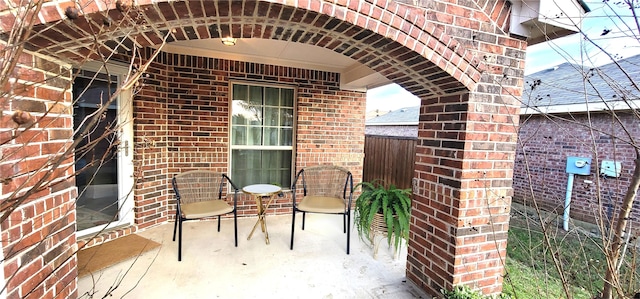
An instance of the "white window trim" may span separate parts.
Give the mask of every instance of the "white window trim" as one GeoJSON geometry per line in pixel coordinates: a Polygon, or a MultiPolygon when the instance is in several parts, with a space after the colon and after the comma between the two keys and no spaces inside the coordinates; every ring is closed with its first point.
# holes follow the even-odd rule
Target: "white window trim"
{"type": "MultiPolygon", "coordinates": [[[[271,150],[291,150],[291,161],[290,180],[292,183],[295,176],[296,164],[297,132],[297,118],[298,111],[297,107],[298,89],[297,85],[282,83],[277,83],[249,80],[233,79],[229,81],[229,101],[228,105],[229,109],[228,132],[228,154],[229,156],[227,168],[230,176],[232,171],[233,151],[237,149],[244,150],[259,150],[267,148],[271,150]],[[233,134],[233,85],[235,84],[282,88],[289,88],[293,90],[293,109],[292,142],[291,146],[271,146],[239,145],[233,145],[232,132],[233,134]]],[[[289,190],[290,186],[283,186],[283,190],[289,190]]],[[[282,107],[280,106],[265,105],[272,107],[282,107]]],[[[262,126],[266,128],[271,126],[262,126]]],[[[237,186],[241,188],[242,186],[237,186]]]]}

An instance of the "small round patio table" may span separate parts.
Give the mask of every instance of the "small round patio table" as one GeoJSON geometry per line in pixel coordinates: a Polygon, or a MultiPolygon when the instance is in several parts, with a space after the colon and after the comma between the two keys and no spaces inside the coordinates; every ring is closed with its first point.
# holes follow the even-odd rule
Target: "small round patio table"
{"type": "Polygon", "coordinates": [[[258,219],[252,229],[247,239],[250,240],[258,224],[261,224],[261,228],[265,236],[266,244],[270,244],[265,217],[266,211],[273,200],[275,195],[281,192],[281,188],[279,186],[268,184],[255,184],[243,187],[242,191],[247,194],[253,195],[256,199],[258,219]],[[264,198],[269,198],[265,205],[264,198]]]}

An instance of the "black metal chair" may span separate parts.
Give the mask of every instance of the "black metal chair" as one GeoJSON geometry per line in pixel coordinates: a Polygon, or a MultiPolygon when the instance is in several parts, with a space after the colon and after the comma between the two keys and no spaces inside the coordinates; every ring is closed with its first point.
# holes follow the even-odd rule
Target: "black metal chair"
{"type": "Polygon", "coordinates": [[[352,174],[344,168],[332,165],[322,165],[307,168],[300,170],[296,176],[291,188],[293,196],[292,215],[292,223],[291,242],[290,249],[293,250],[295,226],[295,216],[298,211],[303,213],[302,226],[302,230],[304,230],[306,213],[311,213],[334,214],[343,215],[343,227],[344,231],[347,235],[347,254],[349,254],[350,248],[350,225],[351,205],[353,194],[353,183],[352,174]],[[298,184],[302,184],[303,192],[303,197],[298,204],[296,197],[296,188],[298,184]]]}
{"type": "Polygon", "coordinates": [[[176,228],[179,227],[178,246],[178,261],[181,261],[182,241],[182,221],[193,220],[218,216],[218,232],[220,231],[221,221],[221,215],[233,213],[234,221],[235,247],[238,243],[237,232],[237,196],[239,190],[227,175],[207,170],[192,170],[174,176],[172,183],[173,188],[175,192],[177,204],[176,211],[176,219],[174,224],[173,241],[175,241],[176,233],[176,228]],[[233,190],[233,206],[221,197],[226,190],[227,181],[233,190]]]}

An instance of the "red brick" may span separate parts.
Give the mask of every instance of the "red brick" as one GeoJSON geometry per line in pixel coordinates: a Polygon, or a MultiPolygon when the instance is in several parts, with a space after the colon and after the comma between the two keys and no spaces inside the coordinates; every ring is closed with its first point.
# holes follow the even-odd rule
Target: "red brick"
{"type": "MultiPolygon", "coordinates": [[[[598,195],[594,184],[583,184],[584,180],[598,181],[595,165],[591,165],[592,175],[577,177],[572,196],[571,219],[592,222],[598,217],[594,208],[601,205],[595,200],[599,197],[616,199],[623,198],[632,173],[632,168],[623,165],[633,165],[635,158],[632,147],[626,144],[616,142],[605,134],[596,135],[597,157],[590,154],[592,150],[587,151],[587,146],[582,140],[592,140],[591,134],[586,128],[569,126],[570,122],[551,122],[538,116],[532,116],[521,127],[520,131],[522,143],[518,146],[514,170],[514,201],[519,203],[530,202],[534,196],[538,198],[538,202],[544,210],[554,211],[558,206],[557,199],[559,193],[564,198],[567,182],[565,171],[567,156],[589,157],[594,160],[615,159],[623,164],[621,179],[609,178],[601,181],[603,194],[598,195]],[[533,181],[529,182],[524,157],[525,152],[531,166],[528,171],[533,181]],[[533,186],[533,193],[529,190],[533,186]]],[[[575,121],[584,124],[591,122],[594,128],[611,128],[610,118],[595,115],[590,122],[585,116],[577,116],[575,121]]],[[[631,127],[635,117],[624,114],[617,115],[624,126],[631,127]]],[[[640,213],[634,209],[629,217],[633,226],[640,225],[640,213]]],[[[631,129],[630,133],[636,138],[640,135],[640,131],[631,129]]]]}
{"type": "MultiPolygon", "coordinates": [[[[175,206],[168,186],[170,176],[178,171],[200,167],[194,156],[207,152],[216,152],[207,158],[210,167],[227,170],[228,142],[228,82],[229,78],[252,78],[299,85],[297,168],[333,160],[344,159],[342,152],[356,153],[345,165],[355,165],[354,174],[360,177],[362,145],[364,94],[356,92],[338,91],[337,74],[259,64],[248,64],[218,59],[188,57],[180,55],[164,55],[153,67],[156,83],[148,84],[136,95],[135,108],[147,107],[136,112],[136,144],[150,145],[135,152],[137,173],[153,182],[141,181],[137,184],[136,228],[148,227],[167,220],[175,206]],[[162,147],[176,147],[183,160],[163,154],[162,147]],[[175,72],[164,64],[181,66],[192,71],[175,72]],[[201,75],[214,84],[199,84],[192,78],[201,75]],[[207,132],[202,136],[194,136],[191,131],[207,132]],[[189,102],[197,108],[179,108],[189,102]],[[189,90],[189,94],[178,92],[179,88],[189,90]],[[332,144],[316,142],[330,140],[332,144]],[[161,208],[152,205],[159,203],[161,208]]],[[[514,48],[527,46],[497,32],[508,22],[504,0],[487,7],[486,13],[473,6],[433,3],[429,10],[392,2],[371,4],[353,0],[334,3],[315,1],[301,1],[297,4],[312,12],[324,12],[362,26],[373,26],[380,22],[379,33],[404,45],[380,52],[364,46],[350,57],[367,63],[374,54],[385,61],[374,68],[423,99],[433,94],[445,94],[451,90],[466,86],[471,91],[493,85],[493,81],[476,85],[482,78],[481,71],[502,73],[505,67],[483,62],[478,59],[486,54],[501,54],[505,47],[514,48]],[[419,56],[406,49],[415,47],[419,54],[428,53],[430,75],[443,73],[445,78],[429,79],[430,85],[405,74],[407,67],[396,61],[408,61],[419,56]],[[482,31],[502,39],[496,44],[481,44],[479,49],[467,48],[468,42],[450,34],[450,24],[482,31]],[[365,14],[370,12],[374,19],[370,22],[365,14]],[[346,8],[336,13],[336,5],[346,8]],[[470,20],[471,13],[477,21],[470,20]]],[[[423,203],[415,203],[426,214],[436,214],[435,231],[425,238],[414,235],[417,244],[437,244],[419,252],[410,247],[412,264],[407,274],[417,284],[434,291],[434,285],[420,279],[427,279],[442,287],[450,286],[455,277],[461,277],[452,266],[456,247],[451,241],[450,229],[464,222],[478,223],[487,219],[468,219],[460,209],[460,198],[475,184],[500,185],[509,173],[509,165],[487,173],[487,180],[460,183],[462,190],[446,188],[437,180],[478,174],[469,170],[468,159],[509,161],[513,154],[510,149],[515,128],[506,126],[514,120],[507,111],[456,115],[456,121],[464,123],[470,120],[479,122],[477,129],[443,130],[431,133],[433,122],[423,121],[420,138],[425,142],[442,136],[460,143],[460,150],[434,151],[435,146],[419,148],[417,174],[425,191],[415,197],[423,203]],[[496,123],[502,123],[502,133],[486,135],[496,123]],[[433,266],[433,273],[414,273],[427,265],[433,266]],[[444,153],[457,156],[444,159],[444,165],[436,165],[444,153]],[[482,147],[475,152],[463,151],[477,145],[482,147]],[[425,250],[441,256],[427,257],[425,250]]],[[[232,24],[233,16],[265,12],[275,18],[290,7],[277,3],[258,3],[256,9],[241,9],[236,3],[219,6],[204,5],[205,12],[201,12],[202,2],[192,1],[187,4],[161,1],[153,7],[150,1],[140,1],[141,10],[152,23],[163,15],[169,20],[185,17],[186,11],[215,18],[220,14],[229,17],[218,19],[224,27],[247,36],[271,39],[282,29],[280,25],[246,24],[242,27],[232,24]]],[[[50,139],[64,139],[72,125],[71,117],[61,118],[46,115],[38,126],[47,126],[50,139]]],[[[70,93],[49,89],[18,86],[13,92],[34,98],[70,100],[70,93]]],[[[43,42],[57,41],[66,47],[61,53],[75,59],[96,56],[83,49],[76,49],[73,41],[51,38],[67,24],[59,29],[41,33],[43,42]]],[[[36,217],[46,222],[55,222],[62,216],[56,206],[73,199],[57,197],[47,201],[47,210],[35,205],[36,217]]],[[[329,17],[295,11],[292,18],[315,32],[330,21],[329,17]]],[[[330,41],[315,33],[306,43],[334,49],[340,46],[335,41],[341,38],[348,41],[355,33],[336,33],[330,41]]],[[[35,167],[46,159],[38,156],[52,152],[58,144],[47,143],[42,145],[42,152],[32,151],[34,162],[22,163],[19,167],[35,167]]],[[[492,286],[498,279],[483,279],[473,275],[469,278],[482,284],[491,293],[501,288],[492,286]]],[[[133,232],[122,230],[89,242],[93,244],[133,232]]],[[[285,199],[277,202],[273,209],[285,213],[290,210],[285,199]]],[[[205,25],[195,28],[202,39],[211,34],[205,25]]],[[[24,79],[35,80],[40,73],[28,71],[21,74],[24,79]]],[[[253,212],[254,202],[243,199],[244,212],[253,212]]],[[[502,88],[505,93],[518,95],[519,85],[502,88]]],[[[92,25],[79,19],[74,25],[90,31],[92,25]]],[[[157,45],[161,41],[156,34],[147,32],[146,37],[157,45]]],[[[0,124],[4,127],[14,126],[4,115],[0,124]]],[[[458,103],[475,102],[475,98],[457,98],[458,103]]],[[[60,80],[51,84],[63,89],[68,84],[60,80]]],[[[185,39],[182,27],[176,33],[177,39],[185,39]]],[[[63,168],[55,174],[62,177],[69,173],[63,168]]],[[[425,119],[439,113],[424,111],[425,119]]],[[[61,10],[75,2],[69,1],[61,4],[61,10]]],[[[98,6],[88,6],[86,12],[95,11],[98,6]]],[[[48,189],[37,194],[46,198],[48,189]]],[[[49,296],[50,292],[44,289],[41,296],[49,296]]],[[[4,18],[1,22],[5,27],[10,21],[4,18]]],[[[410,72],[416,74],[424,69],[420,68],[410,72]]],[[[9,189],[2,186],[3,195],[9,189]]],[[[75,286],[67,293],[74,294],[75,286]]],[[[444,103],[448,99],[436,99],[444,103]]],[[[56,15],[52,12],[46,19],[56,15]]]]}

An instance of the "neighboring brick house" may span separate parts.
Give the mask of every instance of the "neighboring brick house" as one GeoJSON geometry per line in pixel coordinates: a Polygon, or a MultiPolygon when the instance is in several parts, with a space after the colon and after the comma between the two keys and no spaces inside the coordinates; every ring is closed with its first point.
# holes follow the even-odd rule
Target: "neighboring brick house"
{"type": "MultiPolygon", "coordinates": [[[[203,0],[75,1],[62,0],[35,2],[30,7],[14,7],[14,1],[0,1],[0,30],[5,33],[34,21],[32,34],[3,34],[2,113],[0,120],[0,197],[3,201],[1,270],[5,277],[7,298],[77,297],[77,248],[82,245],[93,245],[173,220],[176,205],[169,181],[174,174],[190,169],[210,168],[249,182],[241,155],[268,155],[278,166],[263,165],[264,174],[279,167],[278,181],[285,183],[303,167],[331,162],[351,169],[357,182],[362,175],[365,105],[366,78],[379,78],[398,84],[421,100],[410,237],[407,262],[407,280],[432,295],[455,284],[467,284],[488,294],[501,292],[508,222],[516,131],[527,41],[538,42],[544,35],[535,28],[558,29],[552,34],[561,36],[572,32],[555,24],[539,26],[545,19],[523,18],[521,1],[386,1],[207,1],[203,0]],[[353,63],[354,67],[329,70],[324,66],[331,61],[289,65],[267,55],[278,43],[256,45],[260,52],[248,55],[230,50],[216,52],[196,47],[198,42],[233,37],[250,42],[284,41],[298,48],[288,54],[306,62],[317,56],[309,53],[321,50],[353,63]],[[107,124],[119,124],[116,143],[100,144],[97,151],[82,152],[74,142],[73,133],[84,125],[81,117],[96,112],[99,107],[107,124]],[[86,211],[81,196],[98,196],[106,192],[119,192],[115,222],[86,211]],[[118,83],[123,83],[132,58],[134,69],[149,64],[138,84],[126,86],[113,107],[97,101],[118,83]],[[100,185],[79,196],[79,184],[91,184],[86,177],[74,176],[74,168],[95,167],[90,155],[106,154],[100,185]],[[257,124],[273,138],[256,143],[252,112],[243,102],[261,108],[269,122],[257,124]],[[76,230],[99,233],[92,239],[76,230]],[[98,62],[106,59],[109,76],[98,62]],[[87,218],[91,226],[80,227],[87,218]],[[124,160],[116,166],[115,158],[124,160]]],[[[288,193],[269,212],[282,214],[292,212],[288,193]]],[[[241,215],[254,215],[255,203],[246,195],[240,200],[241,215]]],[[[578,15],[589,10],[579,1],[566,1],[578,15]]]]}
{"type": "MultiPolygon", "coordinates": [[[[589,68],[567,63],[526,76],[519,140],[514,170],[514,201],[531,205],[534,198],[544,210],[555,211],[562,217],[568,180],[566,169],[568,157],[592,158],[591,175],[576,175],[571,196],[570,215],[572,219],[595,223],[601,220],[607,222],[610,217],[617,217],[617,210],[621,204],[635,167],[637,143],[640,138],[640,119],[637,113],[640,106],[640,93],[637,80],[640,76],[640,54],[595,68],[589,68]],[[602,160],[621,162],[621,173],[619,179],[600,175],[602,160]]],[[[636,200],[631,213],[632,227],[637,228],[640,223],[640,205],[636,200]]]]}

